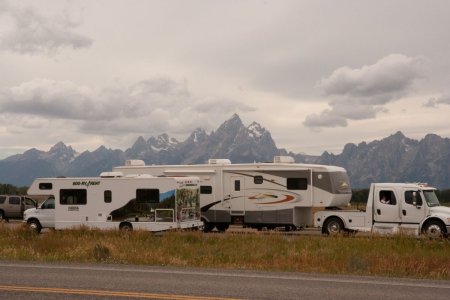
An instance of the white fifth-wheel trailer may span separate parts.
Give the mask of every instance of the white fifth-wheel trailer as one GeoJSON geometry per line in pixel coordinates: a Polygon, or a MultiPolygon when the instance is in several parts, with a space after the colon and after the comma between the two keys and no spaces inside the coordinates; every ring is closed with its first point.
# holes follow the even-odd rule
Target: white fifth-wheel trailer
{"type": "Polygon", "coordinates": [[[351,188],[345,168],[333,166],[294,163],[293,158],[276,156],[273,163],[258,163],[232,164],[228,159],[209,159],[208,164],[192,165],[147,165],[141,160],[127,160],[125,166],[114,167],[113,171],[125,174],[150,174],[156,176],[196,176],[200,178],[200,193],[201,213],[205,232],[216,228],[220,231],[224,231],[232,224],[241,224],[247,227],[272,229],[278,227],[283,227],[287,230],[293,230],[313,224],[312,209],[316,207],[335,207],[349,204],[351,197],[351,188]]]}
{"type": "Polygon", "coordinates": [[[160,231],[175,229],[200,228],[204,225],[200,217],[199,182],[198,177],[156,177],[149,175],[123,176],[117,173],[105,172],[100,177],[84,178],[39,178],[34,181],[28,190],[28,195],[45,195],[49,198],[38,207],[26,210],[24,214],[24,221],[33,229],[40,232],[42,228],[67,229],[83,226],[99,229],[110,229],[160,231]]]}

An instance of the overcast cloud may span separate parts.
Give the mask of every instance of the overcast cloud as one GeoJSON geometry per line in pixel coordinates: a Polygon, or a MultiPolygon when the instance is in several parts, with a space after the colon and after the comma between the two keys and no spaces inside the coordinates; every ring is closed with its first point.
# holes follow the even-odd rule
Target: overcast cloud
{"type": "Polygon", "coordinates": [[[339,153],[345,144],[382,138],[401,130],[409,137],[420,139],[430,132],[450,138],[448,118],[450,111],[450,27],[448,23],[449,2],[443,0],[421,1],[359,1],[285,0],[277,1],[139,0],[128,2],[117,0],[40,0],[0,1],[0,159],[34,147],[45,150],[61,140],[79,151],[93,150],[102,145],[113,148],[127,149],[141,135],[146,138],[164,133],[183,141],[198,126],[211,132],[237,112],[246,125],[256,121],[270,131],[278,147],[297,152],[320,154],[324,151],[339,153]]]}

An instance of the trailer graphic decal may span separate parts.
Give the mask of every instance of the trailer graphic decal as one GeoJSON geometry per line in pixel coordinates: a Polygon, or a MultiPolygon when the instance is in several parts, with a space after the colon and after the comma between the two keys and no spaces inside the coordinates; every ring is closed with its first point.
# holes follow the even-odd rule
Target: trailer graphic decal
{"type": "MultiPolygon", "coordinates": [[[[256,204],[265,205],[276,204],[290,202],[293,200],[295,200],[295,197],[290,195],[282,195],[286,197],[285,198],[280,200],[268,202],[260,202],[256,204]]],[[[259,200],[269,198],[278,198],[278,196],[274,195],[262,194],[257,195],[252,197],[249,197],[249,199],[254,200],[259,200]]]]}

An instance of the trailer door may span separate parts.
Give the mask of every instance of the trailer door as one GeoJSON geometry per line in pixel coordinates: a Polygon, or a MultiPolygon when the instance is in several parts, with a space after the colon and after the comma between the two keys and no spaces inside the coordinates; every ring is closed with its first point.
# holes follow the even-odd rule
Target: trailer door
{"type": "Polygon", "coordinates": [[[230,206],[230,214],[240,216],[245,215],[245,207],[244,176],[235,176],[233,175],[224,181],[228,184],[225,188],[225,203],[228,202],[230,206]]]}

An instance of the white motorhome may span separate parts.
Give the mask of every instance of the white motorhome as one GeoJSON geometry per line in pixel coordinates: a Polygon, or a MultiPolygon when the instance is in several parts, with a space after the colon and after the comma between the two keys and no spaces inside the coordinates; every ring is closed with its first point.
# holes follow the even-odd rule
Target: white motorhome
{"type": "Polygon", "coordinates": [[[336,210],[330,211],[320,211],[314,214],[314,222],[316,227],[322,227],[322,232],[326,234],[334,234],[343,231],[358,231],[379,233],[384,234],[401,233],[424,234],[432,238],[444,236],[450,233],[450,208],[441,206],[435,193],[435,189],[424,184],[400,183],[372,183],[370,189],[366,209],[365,211],[336,210]]]}
{"type": "Polygon", "coordinates": [[[208,164],[192,165],[146,165],[142,160],[127,160],[125,166],[114,167],[113,171],[129,174],[150,174],[156,176],[196,176],[200,178],[200,193],[201,213],[205,231],[210,231],[215,227],[220,231],[225,231],[232,223],[260,229],[264,227],[268,228],[283,227],[287,230],[295,229],[312,224],[312,207],[330,207],[346,205],[351,199],[351,189],[346,170],[340,167],[323,165],[301,164],[294,163],[293,158],[276,156],[273,163],[260,163],[232,164],[228,159],[209,159],[208,164]]]}
{"type": "Polygon", "coordinates": [[[86,178],[40,178],[35,180],[28,190],[28,195],[47,195],[48,199],[37,208],[25,210],[24,221],[33,229],[39,232],[44,228],[66,229],[83,226],[100,229],[110,229],[160,231],[174,229],[200,228],[204,225],[200,218],[199,179],[195,177],[187,177],[179,178],[173,177],[159,178],[148,175],[128,176],[115,172],[104,172],[100,177],[86,178]]]}

